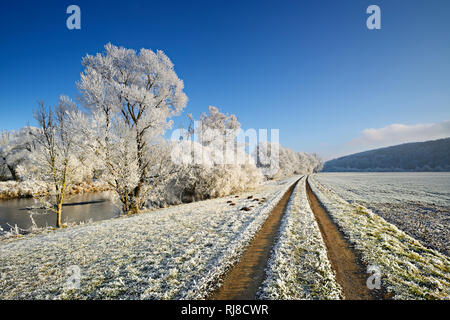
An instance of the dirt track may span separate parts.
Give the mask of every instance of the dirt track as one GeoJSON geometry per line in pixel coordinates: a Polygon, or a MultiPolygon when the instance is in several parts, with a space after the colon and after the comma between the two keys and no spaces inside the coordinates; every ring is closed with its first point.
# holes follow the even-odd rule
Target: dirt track
{"type": "Polygon", "coordinates": [[[346,300],[369,300],[373,299],[371,293],[366,284],[367,275],[364,271],[357,257],[341,232],[334,223],[328,214],[320,204],[317,198],[311,189],[307,180],[306,185],[308,199],[312,210],[319,225],[327,250],[328,257],[332,266],[336,273],[336,279],[342,288],[346,300]]]}
{"type": "MultiPolygon", "coordinates": [[[[212,293],[209,299],[218,300],[251,300],[256,298],[256,293],[264,279],[266,266],[282,220],[285,209],[294,189],[298,182],[296,181],[284,195],[250,244],[238,263],[231,269],[225,277],[222,286],[212,293]]],[[[336,279],[342,288],[346,300],[370,300],[374,298],[366,285],[367,276],[352,248],[321,205],[306,181],[306,189],[309,203],[317,221],[325,243],[329,260],[336,273],[336,279]]]]}
{"type": "Polygon", "coordinates": [[[252,300],[256,298],[256,294],[265,277],[265,269],[272,248],[279,230],[285,209],[294,189],[298,182],[297,180],[283,196],[277,205],[267,219],[255,237],[251,242],[239,261],[228,273],[225,277],[223,284],[216,291],[212,293],[209,299],[216,300],[252,300]]]}

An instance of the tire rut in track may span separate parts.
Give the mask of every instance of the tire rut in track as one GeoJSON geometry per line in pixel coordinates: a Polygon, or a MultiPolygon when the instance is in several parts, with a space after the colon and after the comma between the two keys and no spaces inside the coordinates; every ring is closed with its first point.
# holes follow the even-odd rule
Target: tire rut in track
{"type": "Polygon", "coordinates": [[[265,277],[265,269],[273,246],[276,239],[287,204],[299,180],[293,184],[283,196],[276,206],[272,211],[245,251],[237,264],[227,273],[221,286],[212,293],[208,299],[215,300],[252,300],[256,298],[256,294],[265,277]]]}
{"type": "Polygon", "coordinates": [[[366,275],[357,256],[342,233],[322,206],[316,196],[312,191],[309,184],[309,177],[306,182],[306,190],[309,203],[318,224],[327,249],[327,254],[331,264],[336,274],[336,280],[342,287],[345,299],[350,300],[371,300],[375,298],[366,285],[366,275]]]}

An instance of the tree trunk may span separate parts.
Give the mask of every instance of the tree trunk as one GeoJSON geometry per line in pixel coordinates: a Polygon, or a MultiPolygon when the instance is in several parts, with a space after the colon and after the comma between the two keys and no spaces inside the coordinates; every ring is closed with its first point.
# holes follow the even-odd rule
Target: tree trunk
{"type": "Polygon", "coordinates": [[[139,213],[140,209],[140,207],[138,199],[135,195],[131,200],[131,204],[130,202],[129,207],[128,214],[134,214],[139,213]]]}
{"type": "Polygon", "coordinates": [[[62,203],[58,203],[57,208],[57,219],[56,226],[57,228],[61,228],[62,224],[61,224],[62,208],[62,203]]]}
{"type": "Polygon", "coordinates": [[[142,178],[139,183],[134,189],[130,195],[130,200],[129,209],[127,214],[134,214],[139,213],[139,212],[141,208],[141,202],[140,200],[141,192],[144,182],[142,178]]]}
{"type": "Polygon", "coordinates": [[[18,181],[17,173],[14,167],[6,163],[7,166],[9,170],[14,181],[18,181]]]}

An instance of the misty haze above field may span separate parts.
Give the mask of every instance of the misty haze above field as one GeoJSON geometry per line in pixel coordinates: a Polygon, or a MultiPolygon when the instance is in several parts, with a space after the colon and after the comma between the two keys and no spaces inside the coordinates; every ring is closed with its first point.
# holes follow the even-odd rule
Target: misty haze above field
{"type": "Polygon", "coordinates": [[[375,171],[450,171],[450,138],[421,142],[409,143],[357,153],[328,161],[324,165],[323,171],[333,172],[342,171],[362,171],[366,172],[375,171]]]}

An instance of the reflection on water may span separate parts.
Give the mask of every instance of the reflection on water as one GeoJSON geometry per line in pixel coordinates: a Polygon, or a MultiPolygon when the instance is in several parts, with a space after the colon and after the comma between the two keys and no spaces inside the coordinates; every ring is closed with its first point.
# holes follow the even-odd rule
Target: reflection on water
{"type": "MultiPolygon", "coordinates": [[[[75,223],[104,220],[116,217],[120,214],[108,199],[106,192],[98,192],[100,193],[81,194],[70,196],[64,204],[62,218],[63,223],[75,223]]],[[[0,226],[5,230],[10,230],[8,224],[12,226],[16,225],[23,229],[31,228],[32,223],[30,217],[29,208],[39,206],[39,201],[27,198],[23,199],[0,200],[0,226]]],[[[35,214],[33,217],[38,227],[55,226],[56,218],[56,213],[35,214]]]]}

